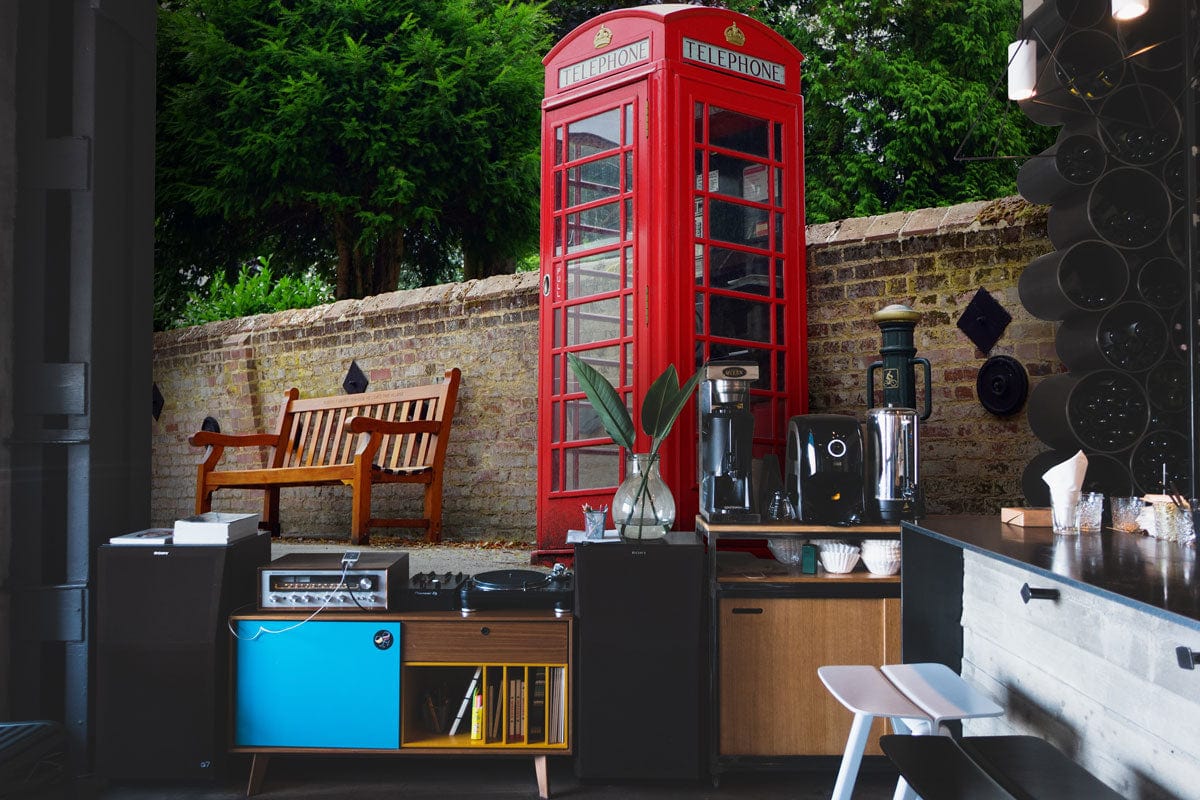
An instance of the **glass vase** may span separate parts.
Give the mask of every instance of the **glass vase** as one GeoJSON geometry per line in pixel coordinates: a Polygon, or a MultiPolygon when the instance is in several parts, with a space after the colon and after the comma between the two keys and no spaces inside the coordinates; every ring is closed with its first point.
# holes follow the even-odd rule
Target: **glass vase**
{"type": "Polygon", "coordinates": [[[643,540],[663,538],[675,522],[676,506],[672,492],[662,478],[659,469],[659,458],[657,454],[639,453],[627,456],[626,476],[613,497],[613,519],[622,538],[643,540]]]}

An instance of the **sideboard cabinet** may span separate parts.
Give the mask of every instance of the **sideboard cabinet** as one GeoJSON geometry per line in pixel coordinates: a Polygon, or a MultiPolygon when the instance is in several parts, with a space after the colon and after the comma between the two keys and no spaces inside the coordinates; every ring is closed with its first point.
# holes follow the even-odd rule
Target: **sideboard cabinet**
{"type": "Polygon", "coordinates": [[[232,616],[233,645],[232,751],[253,754],[248,795],[260,791],[269,757],[275,753],[516,754],[533,756],[540,797],[549,797],[546,755],[571,753],[571,694],[573,617],[546,611],[477,612],[466,616],[458,612],[348,613],[308,619],[306,614],[245,614],[232,616]]]}

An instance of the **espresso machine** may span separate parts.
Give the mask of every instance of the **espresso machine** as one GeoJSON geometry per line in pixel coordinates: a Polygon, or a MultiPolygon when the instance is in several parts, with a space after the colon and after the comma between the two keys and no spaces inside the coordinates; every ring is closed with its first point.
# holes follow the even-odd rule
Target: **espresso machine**
{"type": "Polygon", "coordinates": [[[883,406],[868,408],[866,426],[867,487],[865,494],[870,513],[888,524],[924,515],[924,502],[919,473],[919,422],[931,415],[931,371],[928,359],[915,357],[914,328],[921,315],[906,305],[888,305],[873,315],[882,332],[882,361],[872,364],[867,370],[867,394],[869,406],[875,403],[874,374],[878,368],[883,376],[883,406]],[[923,365],[925,378],[925,410],[919,418],[917,411],[915,365],[923,365]]]}
{"type": "Polygon", "coordinates": [[[699,389],[699,467],[700,511],[706,521],[717,523],[758,523],[761,517],[755,508],[752,486],[752,458],[754,420],[749,408],[751,385],[759,379],[759,367],[756,362],[739,360],[713,360],[706,363],[699,389]]]}

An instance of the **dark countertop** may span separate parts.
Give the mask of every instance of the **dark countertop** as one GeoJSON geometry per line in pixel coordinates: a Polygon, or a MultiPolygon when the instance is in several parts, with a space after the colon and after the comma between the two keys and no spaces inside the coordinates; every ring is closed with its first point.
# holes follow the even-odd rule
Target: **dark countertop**
{"type": "Polygon", "coordinates": [[[998,517],[962,515],[958,516],[932,516],[902,523],[902,536],[918,533],[1040,573],[1081,589],[1190,627],[1200,630],[1200,577],[1197,573],[1195,546],[1165,542],[1142,535],[1109,530],[1072,536],[1055,535],[1049,527],[1021,527],[1001,523],[998,517]]]}

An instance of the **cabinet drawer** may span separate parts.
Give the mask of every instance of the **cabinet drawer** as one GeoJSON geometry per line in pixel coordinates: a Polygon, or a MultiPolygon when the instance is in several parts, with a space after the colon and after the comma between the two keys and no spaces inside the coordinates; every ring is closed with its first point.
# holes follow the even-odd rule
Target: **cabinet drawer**
{"type": "Polygon", "coordinates": [[[563,621],[491,621],[463,619],[442,621],[411,621],[404,624],[404,643],[405,661],[412,662],[524,663],[567,664],[569,649],[569,626],[563,621]]]}

